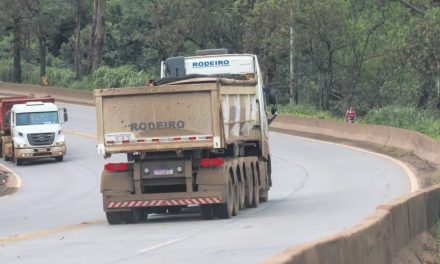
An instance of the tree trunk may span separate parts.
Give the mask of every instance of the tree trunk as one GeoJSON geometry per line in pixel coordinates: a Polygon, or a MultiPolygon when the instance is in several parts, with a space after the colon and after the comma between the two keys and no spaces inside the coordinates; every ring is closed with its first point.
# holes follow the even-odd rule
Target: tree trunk
{"type": "Polygon", "coordinates": [[[13,50],[13,62],[14,66],[13,81],[19,83],[23,82],[22,81],[21,62],[21,47],[22,43],[21,38],[21,22],[19,17],[16,17],[12,20],[14,20],[14,29],[13,50]]]}
{"type": "Polygon", "coordinates": [[[76,0],[76,20],[75,41],[75,56],[74,60],[75,68],[75,74],[76,72],[75,79],[80,81],[81,77],[81,70],[80,66],[81,62],[80,55],[81,50],[80,41],[81,21],[82,8],[81,1],[82,0],[76,0]]]}
{"type": "Polygon", "coordinates": [[[296,49],[295,48],[294,35],[293,18],[293,11],[291,11],[290,14],[291,23],[292,23],[290,27],[290,83],[290,103],[298,104],[299,78],[299,65],[297,57],[295,53],[296,49]]]}
{"type": "Polygon", "coordinates": [[[318,74],[318,89],[319,93],[318,104],[318,108],[321,109],[323,108],[324,102],[324,75],[321,69],[319,69],[318,74]]]}
{"type": "Polygon", "coordinates": [[[46,76],[46,57],[47,53],[46,46],[46,39],[45,37],[41,35],[38,39],[39,43],[39,47],[40,65],[40,77],[43,77],[45,74],[46,76]]]}
{"type": "Polygon", "coordinates": [[[419,73],[418,78],[420,82],[420,95],[418,99],[417,106],[419,108],[426,108],[428,102],[429,96],[429,90],[432,89],[432,86],[430,88],[430,82],[431,84],[432,85],[432,76],[430,76],[430,74],[425,71],[425,69],[429,69],[428,61],[427,63],[426,60],[423,63],[423,67],[421,68],[419,73]]]}
{"type": "Polygon", "coordinates": [[[105,18],[106,0],[94,0],[94,4],[92,24],[92,30],[90,43],[89,54],[89,72],[92,73],[100,66],[102,58],[102,52],[103,40],[105,25],[105,18]]]}
{"type": "Polygon", "coordinates": [[[440,109],[440,60],[438,60],[437,63],[437,72],[436,76],[437,75],[436,79],[437,95],[437,102],[436,106],[439,111],[440,109]]]}

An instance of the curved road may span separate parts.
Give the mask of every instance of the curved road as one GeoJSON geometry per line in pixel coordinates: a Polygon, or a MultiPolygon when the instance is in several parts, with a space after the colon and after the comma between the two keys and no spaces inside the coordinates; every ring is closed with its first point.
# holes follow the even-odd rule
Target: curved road
{"type": "MultiPolygon", "coordinates": [[[[68,104],[69,122],[65,124],[68,152],[64,161],[59,163],[49,160],[28,164],[18,167],[11,163],[0,160],[22,178],[22,188],[14,195],[0,199],[0,263],[207,263],[254,263],[264,261],[289,246],[315,240],[359,223],[379,205],[411,191],[410,180],[404,169],[392,160],[357,149],[276,133],[270,133],[273,168],[273,187],[269,192],[270,200],[256,209],[247,209],[229,220],[201,220],[196,208],[190,208],[180,215],[152,215],[148,221],[139,224],[111,226],[107,224],[102,210],[99,189],[101,169],[106,161],[96,152],[94,135],[96,129],[94,108],[68,104]]],[[[111,160],[122,160],[121,155],[111,160]]]]}

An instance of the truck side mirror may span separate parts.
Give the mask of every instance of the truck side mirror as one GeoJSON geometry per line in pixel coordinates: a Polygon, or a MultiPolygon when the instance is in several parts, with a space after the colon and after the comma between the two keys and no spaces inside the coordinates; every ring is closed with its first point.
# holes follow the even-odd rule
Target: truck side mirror
{"type": "Polygon", "coordinates": [[[268,119],[268,124],[270,125],[276,117],[278,113],[277,110],[277,101],[275,89],[271,88],[265,88],[265,92],[268,93],[268,98],[269,104],[271,104],[272,105],[271,110],[272,117],[268,119]]]}
{"type": "Polygon", "coordinates": [[[273,105],[276,105],[277,103],[276,93],[274,89],[272,87],[269,91],[269,103],[273,105]]]}
{"type": "Polygon", "coordinates": [[[62,110],[63,114],[63,119],[61,123],[67,122],[68,120],[67,110],[68,109],[64,108],[59,109],[62,110]]]}

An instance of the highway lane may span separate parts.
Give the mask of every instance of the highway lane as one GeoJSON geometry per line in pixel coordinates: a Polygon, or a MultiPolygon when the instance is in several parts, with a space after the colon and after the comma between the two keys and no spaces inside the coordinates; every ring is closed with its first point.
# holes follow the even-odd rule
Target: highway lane
{"type": "MultiPolygon", "coordinates": [[[[95,141],[89,137],[67,134],[69,152],[62,164],[50,161],[16,167],[12,163],[1,161],[21,176],[23,183],[22,189],[12,196],[0,201],[0,263],[158,263],[223,263],[253,263],[262,261],[291,245],[302,243],[329,235],[358,223],[379,205],[410,191],[410,181],[402,168],[388,159],[355,149],[271,132],[271,143],[274,187],[270,190],[270,200],[258,208],[241,211],[239,215],[229,220],[202,221],[197,213],[196,208],[192,208],[181,215],[152,215],[147,222],[131,225],[109,226],[102,211],[99,190],[99,176],[105,160],[96,154],[95,141]],[[91,224],[81,225],[84,221],[91,224]]],[[[70,119],[64,128],[93,134],[95,127],[93,107],[67,105],[70,119]]]]}

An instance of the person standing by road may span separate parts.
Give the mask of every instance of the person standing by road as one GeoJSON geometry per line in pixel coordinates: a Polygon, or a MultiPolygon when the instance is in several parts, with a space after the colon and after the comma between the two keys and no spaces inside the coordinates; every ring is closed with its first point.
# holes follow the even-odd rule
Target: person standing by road
{"type": "Polygon", "coordinates": [[[354,107],[350,107],[346,112],[345,119],[348,123],[354,123],[354,122],[356,119],[356,113],[354,109],[352,108],[354,107]]]}

